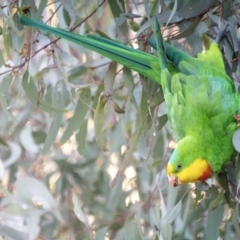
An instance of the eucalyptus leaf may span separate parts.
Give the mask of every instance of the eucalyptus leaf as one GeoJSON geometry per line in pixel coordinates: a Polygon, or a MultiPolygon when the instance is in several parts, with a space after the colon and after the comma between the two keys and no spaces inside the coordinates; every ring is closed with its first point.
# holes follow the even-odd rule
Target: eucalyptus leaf
{"type": "Polygon", "coordinates": [[[236,151],[240,152],[240,129],[237,129],[233,136],[232,142],[233,142],[234,147],[236,151]]]}
{"type": "Polygon", "coordinates": [[[79,200],[77,196],[75,196],[77,195],[73,193],[72,196],[72,200],[74,208],[74,212],[77,218],[82,222],[86,224],[86,222],[84,214],[81,208],[79,200]]]}
{"type": "Polygon", "coordinates": [[[69,28],[71,28],[75,22],[76,16],[74,6],[73,6],[71,1],[69,0],[60,0],[61,3],[68,13],[71,20],[71,22],[69,24],[69,28]]]}
{"type": "Polygon", "coordinates": [[[161,220],[165,223],[169,223],[170,224],[177,218],[180,213],[182,209],[182,200],[180,200],[172,209],[167,212],[163,218],[163,220],[161,220]]]}
{"type": "Polygon", "coordinates": [[[62,144],[66,142],[72,135],[73,133],[79,129],[81,125],[84,121],[88,110],[89,109],[88,105],[90,102],[90,90],[88,89],[84,89],[86,90],[82,90],[75,108],[73,117],[71,119],[60,141],[61,141],[62,144]]]}
{"type": "Polygon", "coordinates": [[[32,177],[27,177],[27,176],[23,178],[16,181],[14,185],[15,188],[18,196],[23,201],[28,205],[30,206],[33,204],[32,201],[36,202],[41,205],[42,208],[48,211],[51,211],[59,221],[63,222],[63,219],[59,209],[58,208],[56,200],[55,200],[45,184],[44,184],[40,181],[32,177]]]}
{"type": "Polygon", "coordinates": [[[214,210],[209,212],[208,217],[207,223],[205,231],[205,239],[208,240],[213,239],[217,239],[219,236],[219,230],[218,230],[221,223],[221,221],[224,211],[224,205],[220,205],[219,207],[214,210]]]}
{"type": "Polygon", "coordinates": [[[39,99],[39,95],[35,85],[28,73],[29,72],[25,72],[22,79],[22,86],[24,90],[26,95],[32,104],[36,107],[44,111],[49,112],[56,112],[60,113],[64,111],[64,109],[61,109],[50,105],[43,100],[41,99],[39,99]]]}
{"type": "Polygon", "coordinates": [[[104,94],[103,94],[99,97],[99,101],[95,111],[94,117],[95,133],[96,140],[99,146],[103,151],[107,151],[107,148],[105,142],[105,136],[103,130],[105,121],[104,120],[104,107],[106,103],[107,100],[104,94]]]}
{"type": "Polygon", "coordinates": [[[137,225],[136,222],[136,220],[134,218],[134,214],[133,214],[129,216],[125,223],[124,229],[125,235],[125,239],[139,240],[142,239],[142,234],[141,236],[140,230],[137,225]]]}

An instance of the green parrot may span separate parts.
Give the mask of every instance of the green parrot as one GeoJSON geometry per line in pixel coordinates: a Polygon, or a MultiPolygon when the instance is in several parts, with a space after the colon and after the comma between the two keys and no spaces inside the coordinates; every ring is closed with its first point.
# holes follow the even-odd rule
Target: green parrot
{"type": "MultiPolygon", "coordinates": [[[[170,184],[176,186],[182,183],[190,183],[200,181],[204,181],[212,177],[214,173],[220,172],[224,164],[229,161],[234,151],[232,140],[233,135],[237,128],[237,124],[234,117],[238,112],[239,108],[239,96],[235,89],[233,82],[227,74],[224,65],[221,53],[216,43],[212,43],[209,49],[205,53],[201,53],[195,58],[172,46],[162,41],[164,53],[159,55],[159,57],[131,48],[120,43],[106,38],[91,35],[83,36],[79,35],[46,25],[31,19],[25,16],[20,16],[20,22],[25,25],[47,32],[68,40],[96,52],[117,62],[135,71],[160,84],[163,90],[167,109],[168,118],[174,134],[178,142],[176,147],[171,156],[167,168],[167,172],[170,184]],[[161,63],[166,56],[167,61],[165,65],[161,63]]],[[[159,49],[158,41],[150,38],[148,41],[153,48],[159,49]]]]}

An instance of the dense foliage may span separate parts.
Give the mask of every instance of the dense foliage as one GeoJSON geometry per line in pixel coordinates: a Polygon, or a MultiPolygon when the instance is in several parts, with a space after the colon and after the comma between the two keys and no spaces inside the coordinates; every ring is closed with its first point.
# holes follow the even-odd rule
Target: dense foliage
{"type": "MultiPolygon", "coordinates": [[[[1,2],[0,71],[0,178],[2,183],[0,187],[0,236],[4,239],[118,239],[208,239],[240,239],[239,212],[239,164],[237,155],[209,185],[197,183],[174,188],[168,185],[165,167],[175,143],[167,118],[162,91],[159,85],[130,70],[95,53],[71,43],[23,26],[19,23],[19,14],[27,14],[34,19],[56,27],[83,34],[90,33],[110,38],[147,52],[153,51],[146,42],[146,38],[152,34],[151,18],[155,15],[161,25],[165,41],[193,55],[197,54],[205,48],[207,37],[217,40],[224,57],[226,68],[238,89],[240,80],[239,48],[240,1],[194,0],[112,1],[61,0],[53,1],[41,0],[7,1],[1,2]]],[[[234,142],[236,148],[240,148],[237,137],[234,142]]]]}

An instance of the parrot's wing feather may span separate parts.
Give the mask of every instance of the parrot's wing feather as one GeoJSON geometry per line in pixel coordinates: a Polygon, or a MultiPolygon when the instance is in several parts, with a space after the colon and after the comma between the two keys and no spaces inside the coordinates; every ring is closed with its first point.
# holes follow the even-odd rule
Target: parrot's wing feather
{"type": "MultiPolygon", "coordinates": [[[[174,64],[177,68],[179,68],[179,64],[183,61],[188,62],[188,63],[193,65],[196,67],[198,67],[199,61],[198,62],[196,58],[194,58],[188,54],[176,48],[165,42],[163,42],[163,45],[165,53],[169,61],[174,64]]],[[[155,39],[151,38],[148,38],[147,41],[149,44],[149,45],[155,49],[157,48],[155,39]]]]}
{"type": "MultiPolygon", "coordinates": [[[[225,73],[226,73],[222,55],[218,47],[217,43],[211,43],[210,48],[203,53],[199,53],[197,57],[198,58],[194,58],[188,54],[172,46],[165,42],[164,43],[164,49],[167,57],[169,61],[173,63],[179,70],[182,73],[189,75],[194,74],[194,75],[199,74],[199,69],[206,68],[210,69],[214,68],[225,73]]],[[[147,41],[151,47],[152,46],[155,50],[157,48],[155,39],[151,38],[148,38],[147,41]]],[[[227,76],[226,80],[231,82],[231,78],[230,80],[227,76]]]]}
{"type": "Polygon", "coordinates": [[[157,57],[132,48],[126,46],[122,44],[112,40],[100,37],[90,35],[89,37],[76,34],[60,29],[51,27],[49,26],[31,19],[25,16],[20,16],[20,22],[24,25],[31,26],[35,28],[39,29],[63,38],[96,52],[117,62],[132,69],[149,78],[160,83],[160,69],[158,59],[157,57]]]}
{"type": "MultiPolygon", "coordinates": [[[[222,126],[221,132],[219,132],[219,128],[216,124],[216,130],[214,124],[210,123],[211,119],[223,113],[229,112],[227,114],[234,116],[238,103],[236,94],[233,94],[233,90],[231,84],[225,79],[228,75],[222,75],[222,72],[214,72],[214,69],[205,74],[201,74],[196,76],[192,75],[187,76],[183,74],[176,74],[172,77],[162,74],[162,80],[165,94],[165,98],[171,125],[178,139],[182,139],[186,135],[192,134],[191,131],[197,132],[197,131],[201,132],[205,127],[211,125],[212,130],[216,136],[226,134],[228,123],[221,122],[222,126]]],[[[229,121],[233,119],[228,117],[229,121]]],[[[222,119],[220,117],[216,119],[222,119]]]]}
{"type": "Polygon", "coordinates": [[[217,43],[213,42],[215,43],[211,43],[209,50],[203,53],[199,53],[197,58],[203,62],[208,62],[213,66],[225,72],[225,68],[222,56],[222,54],[219,49],[217,43]]]}

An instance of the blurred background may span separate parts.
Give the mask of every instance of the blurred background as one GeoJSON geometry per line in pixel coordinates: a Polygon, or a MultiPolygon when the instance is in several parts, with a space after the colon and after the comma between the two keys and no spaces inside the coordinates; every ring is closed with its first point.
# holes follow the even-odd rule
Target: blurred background
{"type": "Polygon", "coordinates": [[[165,40],[176,47],[185,51],[194,56],[205,49],[205,36],[219,41],[219,46],[223,54],[227,71],[234,81],[237,89],[240,81],[239,50],[240,2],[232,0],[225,1],[193,0],[144,0],[118,1],[108,0],[99,1],[93,0],[39,0],[6,1],[2,0],[0,10],[0,162],[0,239],[34,240],[57,239],[63,240],[88,239],[108,240],[169,239],[181,240],[186,239],[229,240],[240,239],[239,212],[239,164],[227,166],[224,172],[217,178],[213,179],[211,186],[200,184],[183,185],[176,188],[169,186],[165,168],[170,155],[176,144],[167,119],[162,91],[159,85],[128,69],[80,46],[21,25],[19,21],[19,13],[25,13],[36,20],[63,29],[84,35],[88,33],[113,39],[146,52],[154,53],[145,41],[152,34],[151,17],[156,16],[161,26],[165,40]]]}

